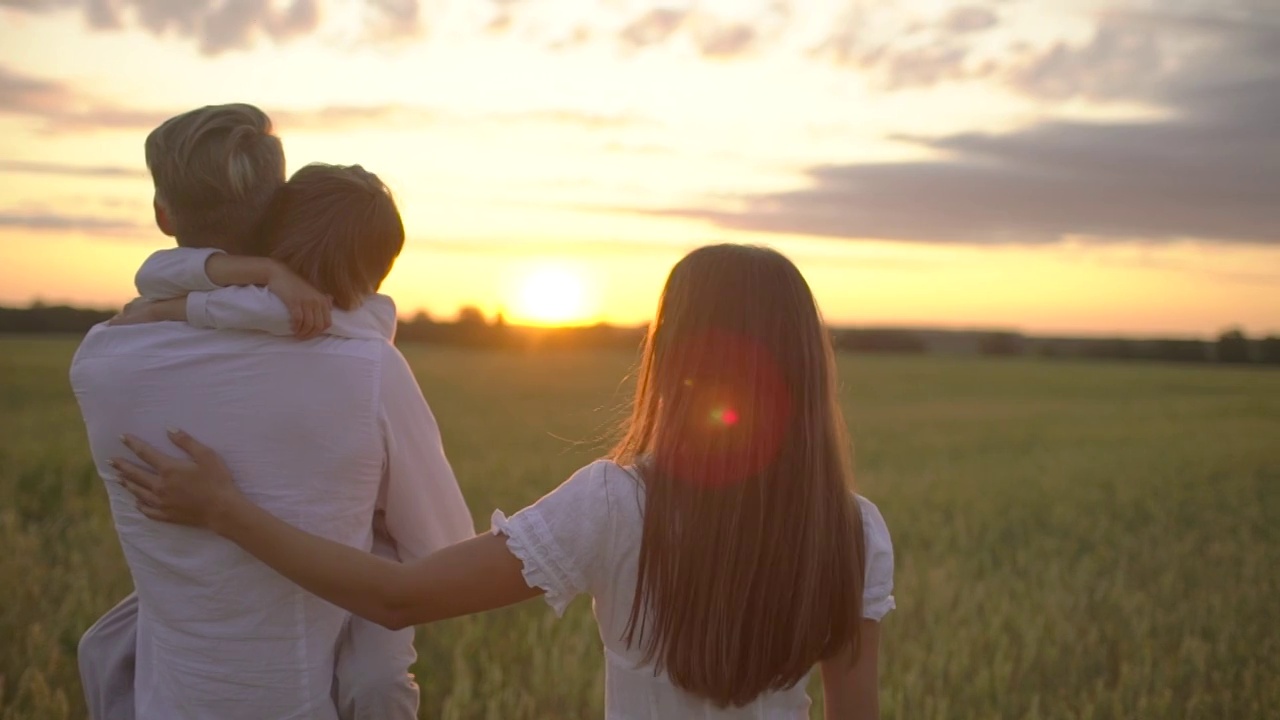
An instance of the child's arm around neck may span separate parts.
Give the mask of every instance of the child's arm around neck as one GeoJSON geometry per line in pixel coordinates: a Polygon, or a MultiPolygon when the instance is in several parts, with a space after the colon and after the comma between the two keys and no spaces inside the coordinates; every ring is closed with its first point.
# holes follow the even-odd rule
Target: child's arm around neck
{"type": "MultiPolygon", "coordinates": [[[[142,299],[156,302],[156,306],[133,308],[140,321],[171,320],[188,320],[204,326],[260,330],[275,334],[294,335],[304,340],[324,332],[331,324],[331,300],[308,284],[280,262],[269,258],[231,255],[213,248],[188,248],[180,247],[154,252],[142,265],[134,280],[142,299]],[[212,292],[228,286],[265,286],[279,303],[271,302],[246,288],[242,293],[230,293],[233,325],[223,326],[212,322],[198,323],[194,321],[191,294],[212,292]],[[279,316],[281,308],[287,316],[283,325],[279,316]],[[183,298],[188,302],[157,302],[183,298]]],[[[199,298],[199,312],[205,309],[204,298],[199,298]]]]}

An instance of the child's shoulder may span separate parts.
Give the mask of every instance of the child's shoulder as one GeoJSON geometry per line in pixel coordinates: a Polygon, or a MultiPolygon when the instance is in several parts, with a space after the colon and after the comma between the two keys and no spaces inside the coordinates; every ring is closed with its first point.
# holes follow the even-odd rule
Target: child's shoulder
{"type": "Polygon", "coordinates": [[[588,498],[592,503],[607,508],[610,514],[620,513],[630,515],[641,511],[643,496],[643,483],[634,467],[620,464],[611,459],[601,458],[581,467],[564,485],[572,488],[575,494],[588,498]]]}
{"type": "Polygon", "coordinates": [[[877,505],[865,496],[859,493],[853,493],[862,516],[864,520],[869,519],[877,520],[881,523],[884,522],[882,514],[877,505]]]}
{"type": "Polygon", "coordinates": [[[602,458],[593,461],[579,469],[571,479],[581,484],[595,486],[601,493],[612,494],[620,490],[626,490],[643,489],[643,484],[634,466],[624,466],[609,458],[602,458]]]}
{"type": "Polygon", "coordinates": [[[855,494],[855,498],[861,514],[864,535],[867,541],[868,547],[873,549],[884,548],[891,551],[892,543],[888,527],[883,515],[877,505],[861,494],[855,494]]]}

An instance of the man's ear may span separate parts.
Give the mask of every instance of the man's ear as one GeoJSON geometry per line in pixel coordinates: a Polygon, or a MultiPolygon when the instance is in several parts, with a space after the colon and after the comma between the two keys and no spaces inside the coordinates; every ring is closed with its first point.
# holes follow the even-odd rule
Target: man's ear
{"type": "Polygon", "coordinates": [[[166,235],[172,237],[176,237],[176,232],[173,224],[167,212],[158,199],[153,201],[156,226],[166,235]]]}

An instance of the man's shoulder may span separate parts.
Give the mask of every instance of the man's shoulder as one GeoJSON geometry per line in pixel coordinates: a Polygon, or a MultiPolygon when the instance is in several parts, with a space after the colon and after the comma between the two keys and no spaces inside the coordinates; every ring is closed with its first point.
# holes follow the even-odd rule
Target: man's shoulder
{"type": "Polygon", "coordinates": [[[77,350],[76,359],[99,355],[124,354],[145,350],[158,342],[166,342],[176,337],[192,334],[193,329],[185,323],[171,322],[163,322],[129,325],[111,325],[104,322],[93,326],[83,338],[77,350]]]}
{"type": "Polygon", "coordinates": [[[395,350],[387,340],[379,338],[344,338],[325,336],[306,341],[250,330],[197,328],[181,322],[158,322],[154,323],[122,326],[99,325],[92,328],[82,341],[76,355],[76,360],[113,355],[200,355],[279,353],[307,355],[341,355],[359,358],[375,363],[384,362],[389,348],[395,350]]]}
{"type": "Polygon", "coordinates": [[[385,371],[408,373],[412,376],[412,368],[408,360],[401,351],[393,342],[386,340],[366,342],[377,342],[379,346],[378,353],[378,359],[385,371]]]}

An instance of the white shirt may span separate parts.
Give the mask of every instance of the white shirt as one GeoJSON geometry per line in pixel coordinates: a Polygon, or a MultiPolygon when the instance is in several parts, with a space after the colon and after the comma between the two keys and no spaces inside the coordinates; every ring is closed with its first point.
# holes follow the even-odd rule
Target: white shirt
{"type": "MultiPolygon", "coordinates": [[[[211,255],[223,253],[218,249],[177,247],[154,252],[140,267],[135,276],[135,284],[141,297],[151,300],[162,300],[186,296],[187,322],[195,327],[240,330],[257,330],[280,336],[293,336],[290,316],[284,303],[266,288],[251,286],[222,287],[211,281],[205,271],[205,264],[211,255]]],[[[325,333],[337,337],[394,341],[397,324],[396,307],[392,299],[379,293],[367,296],[360,307],[350,311],[335,310],[331,315],[331,326],[325,333]]]]}
{"type": "MultiPolygon", "coordinates": [[[[493,514],[493,533],[506,535],[508,548],[522,561],[525,582],[544,591],[544,598],[559,616],[575,596],[585,593],[593,598],[593,610],[605,651],[606,720],[808,720],[810,701],[806,692],[807,678],[787,690],[762,694],[745,707],[724,709],[676,687],[665,674],[656,674],[644,661],[641,647],[627,647],[624,636],[636,588],[643,523],[644,485],[629,471],[610,461],[598,461],[582,469],[550,494],[508,519],[499,512],[493,514]]],[[[859,495],[866,545],[866,565],[862,615],[878,622],[895,606],[893,591],[893,549],[885,521],[876,506],[859,495]]]]}
{"type": "MultiPolygon", "coordinates": [[[[206,330],[179,323],[94,327],[79,347],[70,376],[86,422],[91,450],[101,477],[110,478],[109,457],[130,455],[117,438],[128,431],[175,455],[181,453],[164,439],[165,426],[180,427],[221,453],[246,496],[278,517],[309,532],[367,550],[371,547],[373,515],[380,488],[385,488],[386,524],[404,557],[418,557],[473,535],[473,524],[442,448],[437,424],[401,354],[376,329],[394,323],[394,307],[389,300],[368,305],[342,321],[357,324],[360,314],[381,319],[362,328],[368,338],[322,337],[303,342],[256,332],[206,330]]],[[[106,482],[115,525],[140,599],[135,690],[138,719],[332,720],[337,717],[331,696],[335,642],[348,613],[303,591],[227,541],[208,532],[151,521],[140,514],[126,490],[106,482]]],[[[247,317],[271,317],[284,311],[283,305],[249,288],[212,291],[204,302],[218,308],[218,293],[247,317]]],[[[204,258],[183,251],[188,263],[203,277],[204,258]]]]}

